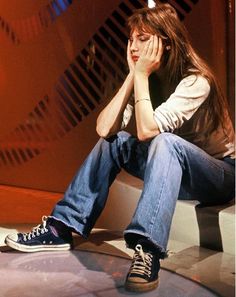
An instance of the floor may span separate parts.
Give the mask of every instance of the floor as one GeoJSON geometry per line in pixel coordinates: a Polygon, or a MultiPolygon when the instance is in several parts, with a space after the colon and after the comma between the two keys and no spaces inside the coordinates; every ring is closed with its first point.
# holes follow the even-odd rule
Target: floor
{"type": "MultiPolygon", "coordinates": [[[[0,296],[3,297],[69,297],[83,296],[90,297],[133,296],[137,294],[126,292],[123,286],[125,277],[130,265],[130,260],[123,258],[91,252],[79,251],[76,250],[71,252],[46,252],[27,254],[23,254],[12,251],[2,252],[0,255],[1,266],[0,271],[0,296]]],[[[157,296],[166,297],[213,297],[218,296],[205,288],[192,281],[165,270],[161,270],[160,275],[160,284],[158,288],[151,292],[139,294],[138,295],[145,297],[157,296]]]]}
{"type": "MultiPolygon", "coordinates": [[[[74,234],[74,241],[75,249],[70,252],[39,253],[29,254],[16,252],[4,246],[4,239],[7,234],[17,232],[26,232],[36,225],[40,223],[39,219],[42,214],[48,214],[52,206],[60,197],[61,193],[50,193],[33,190],[0,186],[0,196],[2,204],[0,215],[0,297],[75,297],[79,296],[88,297],[97,296],[101,297],[136,296],[137,294],[126,292],[123,286],[133,252],[125,247],[122,232],[95,228],[87,241],[74,234]],[[26,222],[20,225],[22,221],[26,222]]],[[[173,240],[169,240],[169,257],[161,262],[160,284],[157,290],[137,295],[142,297],[150,296],[159,297],[235,297],[235,259],[234,254],[203,248],[196,245],[180,242],[173,240]]]]}
{"type": "MultiPolygon", "coordinates": [[[[95,229],[90,236],[89,240],[85,240],[74,234],[74,243],[75,247],[74,251],[58,252],[24,253],[16,252],[2,244],[6,234],[16,231],[30,230],[30,225],[17,225],[15,230],[6,225],[0,228],[0,297],[74,297],[78,296],[89,297],[97,296],[101,297],[136,296],[137,294],[125,292],[123,285],[133,252],[126,248],[121,234],[107,230],[95,229]]],[[[161,262],[160,285],[156,290],[148,293],[138,294],[142,297],[150,296],[161,297],[231,297],[235,297],[234,275],[234,256],[201,248],[184,246],[179,243],[170,243],[176,249],[169,252],[169,257],[161,262]]]]}

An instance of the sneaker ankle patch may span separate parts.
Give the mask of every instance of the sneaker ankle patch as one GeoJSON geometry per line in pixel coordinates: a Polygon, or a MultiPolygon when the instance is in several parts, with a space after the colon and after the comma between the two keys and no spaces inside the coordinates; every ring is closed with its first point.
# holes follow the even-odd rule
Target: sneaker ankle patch
{"type": "Polygon", "coordinates": [[[51,231],[54,236],[59,237],[58,233],[55,227],[51,226],[49,226],[49,227],[51,231]]]}

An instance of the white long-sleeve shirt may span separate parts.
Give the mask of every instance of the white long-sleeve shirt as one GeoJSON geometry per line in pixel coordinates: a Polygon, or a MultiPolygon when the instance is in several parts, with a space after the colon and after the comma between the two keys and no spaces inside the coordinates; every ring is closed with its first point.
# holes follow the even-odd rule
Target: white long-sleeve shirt
{"type": "MultiPolygon", "coordinates": [[[[180,81],[175,90],[166,101],[161,104],[154,111],[153,116],[161,133],[164,132],[171,132],[195,144],[204,150],[209,154],[219,159],[228,156],[235,158],[234,131],[230,118],[228,116],[224,125],[224,130],[221,126],[206,139],[205,138],[202,132],[206,119],[203,111],[196,112],[204,101],[208,98],[210,91],[210,86],[206,78],[199,75],[190,75],[180,81]]],[[[124,112],[123,119],[122,128],[126,127],[131,117],[134,108],[132,104],[128,104],[124,112]]]]}

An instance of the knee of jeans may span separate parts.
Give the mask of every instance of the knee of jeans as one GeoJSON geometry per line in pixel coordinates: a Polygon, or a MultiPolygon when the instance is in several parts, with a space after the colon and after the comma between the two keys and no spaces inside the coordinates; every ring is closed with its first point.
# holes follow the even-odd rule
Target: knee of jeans
{"type": "Polygon", "coordinates": [[[179,155],[180,153],[182,156],[182,147],[181,143],[183,140],[182,138],[174,134],[166,132],[164,132],[155,137],[152,141],[150,147],[150,149],[156,150],[158,148],[162,149],[166,152],[168,151],[175,154],[175,153],[179,155]]]}
{"type": "Polygon", "coordinates": [[[174,134],[165,132],[166,133],[162,133],[155,137],[152,141],[149,148],[149,153],[156,153],[157,150],[162,153],[164,154],[169,153],[176,156],[179,160],[179,161],[183,160],[184,151],[183,150],[183,139],[180,137],[174,134]]]}
{"type": "Polygon", "coordinates": [[[170,147],[173,147],[174,143],[178,142],[180,138],[180,137],[174,134],[167,132],[163,132],[165,133],[161,133],[152,139],[151,144],[153,146],[162,144],[166,145],[170,147]]]}
{"type": "Polygon", "coordinates": [[[132,137],[133,136],[129,133],[125,131],[121,131],[117,133],[116,138],[117,145],[120,147],[122,147],[122,145],[128,141],[128,139],[132,137]]]}
{"type": "Polygon", "coordinates": [[[117,136],[118,138],[127,140],[131,135],[131,134],[125,131],[121,131],[117,133],[117,136]]]}
{"type": "Polygon", "coordinates": [[[100,138],[95,148],[97,147],[100,151],[101,148],[102,150],[105,149],[109,148],[117,150],[118,149],[121,147],[122,147],[123,143],[127,141],[131,136],[132,135],[127,132],[123,131],[121,131],[116,134],[108,138],[104,139],[105,138],[100,138]]]}

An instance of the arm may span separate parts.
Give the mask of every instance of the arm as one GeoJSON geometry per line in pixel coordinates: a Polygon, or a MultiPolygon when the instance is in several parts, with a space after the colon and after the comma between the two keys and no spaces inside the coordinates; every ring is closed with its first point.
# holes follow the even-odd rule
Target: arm
{"type": "Polygon", "coordinates": [[[192,74],[182,79],[174,91],[167,100],[157,107],[154,112],[154,118],[161,132],[173,132],[176,130],[181,128],[184,124],[190,120],[202,104],[208,97],[210,93],[210,87],[209,83],[206,78],[200,75],[192,74]]]}
{"type": "Polygon", "coordinates": [[[150,98],[148,83],[148,78],[151,72],[159,69],[161,57],[163,52],[162,43],[160,39],[157,46],[154,38],[153,43],[150,39],[146,45],[135,67],[134,81],[135,105],[135,110],[138,138],[142,141],[150,139],[162,132],[172,132],[182,126],[184,122],[188,121],[208,97],[210,90],[210,86],[206,78],[205,78],[200,75],[191,75],[181,80],[174,93],[154,111],[150,100],[141,100],[150,98]]]}
{"type": "Polygon", "coordinates": [[[123,117],[123,114],[129,100],[131,93],[133,89],[134,79],[134,63],[131,58],[130,53],[130,43],[128,43],[127,52],[127,56],[128,64],[130,71],[123,84],[117,93],[103,110],[102,110],[97,119],[97,123],[96,130],[100,137],[106,138],[118,132],[121,128],[122,121],[123,117]]]}
{"type": "Polygon", "coordinates": [[[148,78],[151,73],[158,70],[160,66],[160,62],[163,51],[161,38],[159,38],[156,36],[152,36],[149,40],[144,49],[135,67],[134,76],[134,84],[135,106],[135,113],[137,129],[137,133],[139,140],[144,141],[152,138],[160,133],[158,126],[154,118],[154,111],[151,103],[149,91],[149,87],[148,78]],[[142,100],[144,99],[150,99],[148,100],[142,100]]]}
{"type": "Polygon", "coordinates": [[[96,130],[100,137],[106,138],[116,133],[120,130],[123,117],[123,113],[125,108],[127,104],[131,93],[133,89],[133,74],[129,73],[126,79],[121,87],[118,92],[108,104],[102,111],[99,115],[97,119],[97,123],[96,130]]]}

